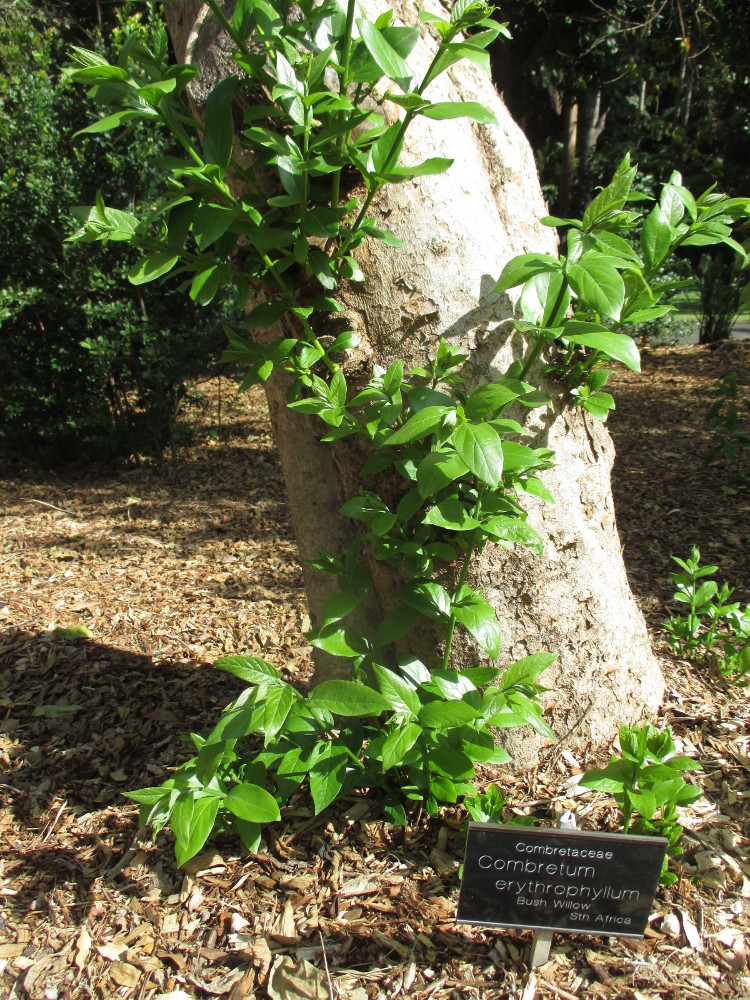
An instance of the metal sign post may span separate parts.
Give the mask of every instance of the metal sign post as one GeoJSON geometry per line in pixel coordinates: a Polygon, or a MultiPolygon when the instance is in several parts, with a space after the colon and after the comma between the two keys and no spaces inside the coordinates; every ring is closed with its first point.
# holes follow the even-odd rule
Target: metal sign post
{"type": "MultiPolygon", "coordinates": [[[[548,962],[553,935],[552,931],[541,930],[534,933],[531,948],[529,968],[534,969],[548,962]]],[[[566,811],[560,817],[557,826],[561,829],[576,829],[576,817],[572,811],[566,811]]]]}

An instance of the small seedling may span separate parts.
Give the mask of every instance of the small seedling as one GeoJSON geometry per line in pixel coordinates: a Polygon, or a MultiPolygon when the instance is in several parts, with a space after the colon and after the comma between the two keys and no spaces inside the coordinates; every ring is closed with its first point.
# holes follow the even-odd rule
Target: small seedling
{"type": "Polygon", "coordinates": [[[750,446],[750,399],[741,397],[736,373],[732,372],[720,380],[718,387],[718,397],[709,410],[707,416],[707,424],[713,435],[712,446],[705,459],[705,465],[718,460],[723,460],[728,467],[732,468],[735,481],[740,481],[743,477],[743,460],[745,452],[750,446]],[[744,415],[745,421],[744,425],[742,419],[744,415]]]}
{"type": "Polygon", "coordinates": [[[685,781],[683,773],[689,770],[701,770],[700,764],[688,757],[678,756],[670,726],[661,731],[649,723],[638,726],[621,725],[619,733],[620,756],[613,755],[606,768],[588,770],[579,784],[585,787],[610,793],[623,813],[623,832],[666,837],[668,842],[660,881],[667,886],[678,880],[674,873],[668,871],[668,859],[682,854],[682,848],[679,844],[682,832],[677,809],[694,801],[702,795],[701,789],[685,781]]]}
{"type": "Polygon", "coordinates": [[[700,566],[700,551],[694,545],[687,560],[672,556],[682,571],[669,573],[676,587],[673,599],[690,607],[687,615],[674,615],[662,624],[669,637],[669,644],[678,655],[690,658],[704,657],[713,659],[724,677],[735,683],[746,685],[750,676],[750,605],[741,610],[739,602],[729,602],[734,590],[725,583],[719,588],[715,580],[709,579],[718,569],[717,565],[700,566]]]}

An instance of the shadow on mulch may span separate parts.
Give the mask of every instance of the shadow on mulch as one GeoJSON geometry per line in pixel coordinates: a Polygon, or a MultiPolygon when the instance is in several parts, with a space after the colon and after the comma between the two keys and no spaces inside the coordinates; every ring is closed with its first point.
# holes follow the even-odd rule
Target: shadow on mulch
{"type": "Polygon", "coordinates": [[[716,351],[700,345],[644,351],[642,374],[616,369],[609,383],[617,404],[608,424],[617,451],[612,477],[614,506],[629,582],[645,611],[669,601],[674,589],[668,575],[675,567],[669,556],[687,557],[693,544],[699,547],[703,564],[718,564],[717,579],[736,588],[734,599],[746,604],[750,599],[750,490],[748,481],[734,482],[732,472],[721,461],[706,466],[703,462],[712,444],[712,434],[706,422],[708,410],[715,400],[719,379],[734,370],[746,399],[750,382],[750,344],[734,343],[716,351]]]}
{"type": "MultiPolygon", "coordinates": [[[[118,891],[128,893],[128,880],[121,872],[123,855],[137,836],[137,805],[126,806],[122,791],[159,783],[192,751],[181,738],[187,729],[205,732],[213,726],[225,704],[243,687],[239,681],[203,666],[154,659],[86,640],[64,641],[52,634],[11,631],[0,634],[0,704],[5,712],[0,722],[0,803],[15,831],[24,830],[24,839],[5,841],[6,867],[22,890],[6,902],[17,912],[76,908],[73,921],[81,921],[94,898],[92,887],[97,880],[117,877],[118,891]],[[64,824],[74,833],[66,838],[69,846],[62,847],[55,828],[65,813],[64,824]],[[95,825],[87,823],[88,814],[96,814],[95,825]]],[[[132,892],[142,893],[142,885],[132,883],[132,892]]],[[[61,915],[68,924],[72,914],[61,915]]]]}
{"type": "Polygon", "coordinates": [[[191,663],[164,661],[86,640],[63,641],[52,633],[33,634],[15,631],[0,636],[0,676],[5,717],[0,722],[0,731],[10,742],[1,791],[17,821],[31,827],[57,803],[63,801],[78,814],[124,803],[120,793],[139,786],[159,784],[190,750],[180,737],[189,729],[202,731],[212,727],[224,706],[243,686],[228,674],[219,676],[207,666],[198,668],[191,663]]]}

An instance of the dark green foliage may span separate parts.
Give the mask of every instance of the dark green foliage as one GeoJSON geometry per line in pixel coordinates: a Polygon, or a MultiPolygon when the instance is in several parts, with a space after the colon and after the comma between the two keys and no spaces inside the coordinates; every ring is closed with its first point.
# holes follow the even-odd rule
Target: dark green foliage
{"type": "Polygon", "coordinates": [[[733,471],[735,481],[739,482],[743,476],[743,459],[746,452],[750,447],[750,398],[745,394],[741,394],[736,373],[732,372],[720,380],[717,389],[717,398],[710,408],[707,417],[707,423],[713,434],[713,444],[706,458],[706,464],[719,460],[733,471]]]}
{"type": "MultiPolygon", "coordinates": [[[[130,287],[124,277],[137,255],[122,244],[103,253],[63,242],[75,224],[73,213],[76,204],[92,200],[99,185],[115,190],[121,200],[133,204],[148,202],[154,179],[146,161],[168,149],[166,135],[140,127],[117,139],[96,135],[73,140],[73,134],[90,120],[91,112],[80,92],[59,79],[67,45],[78,29],[62,20],[52,25],[48,12],[32,5],[16,5],[0,14],[0,369],[0,439],[8,454],[33,452],[48,462],[78,457],[107,458],[144,452],[158,455],[173,433],[174,421],[187,379],[206,372],[224,342],[221,326],[175,290],[143,291],[130,287]]],[[[152,30],[123,16],[119,37],[152,30]]]]}
{"type": "Polygon", "coordinates": [[[712,254],[701,254],[696,269],[697,278],[700,291],[701,311],[699,337],[700,343],[713,343],[728,339],[734,322],[740,309],[740,274],[734,258],[719,251],[712,254]]]}

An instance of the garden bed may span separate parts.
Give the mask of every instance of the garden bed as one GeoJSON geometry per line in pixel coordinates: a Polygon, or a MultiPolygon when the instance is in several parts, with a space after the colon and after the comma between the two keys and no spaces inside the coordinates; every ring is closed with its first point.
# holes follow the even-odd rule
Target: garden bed
{"type": "MultiPolygon", "coordinates": [[[[750,345],[738,343],[712,350],[698,346],[646,350],[642,377],[620,371],[612,380],[617,406],[610,423],[618,454],[613,479],[616,512],[631,586],[652,630],[668,684],[660,721],[670,723],[685,752],[702,762],[704,797],[685,813],[685,855],[677,885],[659,891],[644,941],[555,935],[550,961],[532,974],[527,966],[531,936],[455,925],[462,815],[448,811],[437,821],[420,821],[405,831],[386,824],[376,806],[359,797],[316,818],[300,800],[269,833],[268,850],[249,858],[234,841],[220,838],[179,871],[166,834],[153,843],[138,838],[137,808],[120,795],[126,789],[159,783],[188,753],[181,734],[207,730],[238,684],[207,665],[225,652],[261,654],[296,683],[309,679],[310,661],[302,633],[309,624],[280,473],[262,396],[255,391],[226,401],[219,432],[216,384],[203,387],[204,405],[188,412],[195,433],[177,468],[142,465],[125,471],[5,469],[0,484],[0,949],[0,990],[19,997],[244,997],[461,998],[750,996],[745,950],[750,903],[748,695],[728,686],[707,667],[674,659],[658,630],[671,595],[669,554],[686,555],[695,543],[745,604],[750,598],[750,498],[746,486],[730,483],[721,467],[701,468],[709,438],[703,421],[719,376],[734,369],[745,386],[750,378],[750,345]],[[63,630],[88,628],[90,639],[63,630]]],[[[573,807],[583,828],[613,830],[618,819],[609,799],[577,788],[577,774],[600,760],[576,758],[563,747],[552,747],[534,773],[498,775],[511,810],[550,821],[573,807]]]]}

